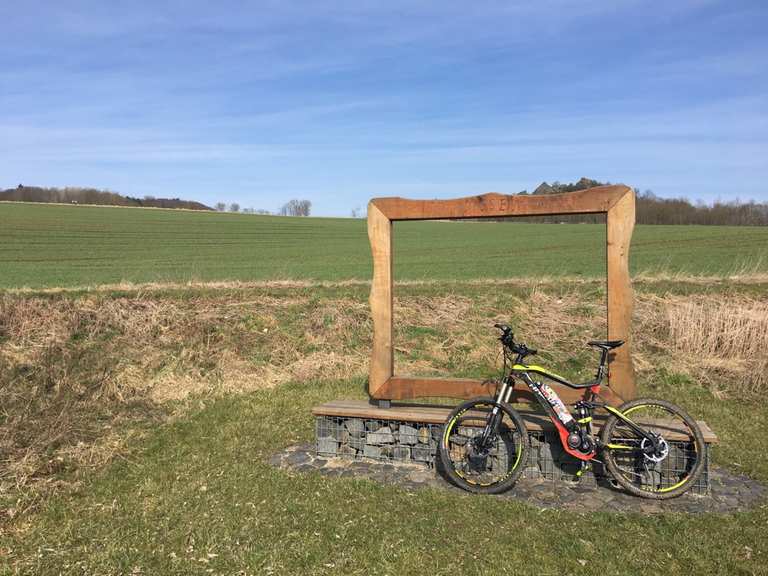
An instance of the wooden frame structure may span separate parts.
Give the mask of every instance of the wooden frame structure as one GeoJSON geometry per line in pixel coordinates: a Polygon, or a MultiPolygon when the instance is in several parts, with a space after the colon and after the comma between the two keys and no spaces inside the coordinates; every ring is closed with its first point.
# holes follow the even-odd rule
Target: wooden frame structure
{"type": "MultiPolygon", "coordinates": [[[[606,214],[607,302],[608,339],[623,339],[627,343],[616,350],[609,360],[609,387],[602,395],[611,402],[620,402],[635,397],[634,371],[631,356],[630,326],[633,306],[633,297],[628,264],[629,248],[635,221],[635,196],[631,189],[622,185],[597,187],[572,193],[549,195],[505,195],[494,193],[451,200],[410,200],[396,197],[372,199],[368,205],[367,224],[373,259],[373,277],[370,300],[374,331],[373,344],[369,373],[368,390],[372,399],[384,401],[429,397],[467,398],[492,395],[493,385],[479,380],[395,376],[393,330],[393,264],[392,234],[394,221],[475,218],[577,214],[606,214]]],[[[573,401],[582,395],[577,391],[558,385],[557,391],[565,401],[573,401]]],[[[531,397],[522,392],[518,400],[527,400],[531,397]]]]}

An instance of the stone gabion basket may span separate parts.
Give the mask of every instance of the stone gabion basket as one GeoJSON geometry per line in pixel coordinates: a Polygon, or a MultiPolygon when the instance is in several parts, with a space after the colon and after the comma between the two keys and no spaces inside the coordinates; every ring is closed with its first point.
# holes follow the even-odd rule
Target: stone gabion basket
{"type": "MultiPolygon", "coordinates": [[[[438,424],[350,417],[318,416],[315,423],[316,433],[316,451],[319,456],[355,459],[368,458],[379,461],[412,462],[434,467],[438,459],[438,443],[444,426],[438,424]]],[[[580,468],[579,462],[563,451],[558,435],[541,431],[529,431],[529,456],[523,474],[523,478],[542,478],[555,481],[574,481],[580,468]]],[[[703,472],[690,492],[701,495],[709,492],[709,446],[707,446],[703,472]]],[[[595,462],[593,468],[579,478],[579,483],[592,484],[607,477],[600,462],[595,462]]],[[[495,458],[504,459],[504,454],[495,454],[495,458]]]]}
{"type": "Polygon", "coordinates": [[[435,461],[439,437],[443,426],[431,424],[420,424],[409,422],[369,419],[331,417],[323,416],[316,419],[317,454],[327,456],[342,456],[354,458],[370,458],[378,460],[414,461],[432,465],[435,461]]]}

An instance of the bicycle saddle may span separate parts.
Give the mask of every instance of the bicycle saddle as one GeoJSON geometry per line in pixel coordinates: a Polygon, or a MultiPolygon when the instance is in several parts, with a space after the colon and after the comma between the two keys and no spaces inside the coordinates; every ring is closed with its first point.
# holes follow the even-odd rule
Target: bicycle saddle
{"type": "Polygon", "coordinates": [[[624,344],[624,340],[610,340],[600,341],[594,340],[596,341],[589,341],[587,345],[595,347],[605,350],[610,350],[621,346],[624,344]]]}

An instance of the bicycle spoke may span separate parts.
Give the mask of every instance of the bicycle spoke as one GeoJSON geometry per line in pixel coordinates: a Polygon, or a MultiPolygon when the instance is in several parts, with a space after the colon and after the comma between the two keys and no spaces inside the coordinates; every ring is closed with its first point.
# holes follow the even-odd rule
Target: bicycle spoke
{"type": "Polygon", "coordinates": [[[512,420],[507,416],[501,413],[497,432],[489,437],[486,444],[482,442],[484,429],[490,418],[492,405],[478,406],[455,419],[449,426],[447,433],[450,463],[457,475],[469,484],[477,486],[489,486],[504,480],[516,467],[524,464],[519,461],[522,448],[521,442],[522,436],[512,420]]]}
{"type": "Polygon", "coordinates": [[[663,406],[649,403],[631,408],[624,413],[633,423],[649,433],[655,441],[639,437],[638,433],[628,424],[620,420],[616,423],[607,446],[616,446],[611,452],[617,473],[623,477],[624,481],[641,490],[661,494],[675,489],[687,482],[692,473],[697,462],[701,455],[696,453],[694,432],[679,414],[663,406]]]}

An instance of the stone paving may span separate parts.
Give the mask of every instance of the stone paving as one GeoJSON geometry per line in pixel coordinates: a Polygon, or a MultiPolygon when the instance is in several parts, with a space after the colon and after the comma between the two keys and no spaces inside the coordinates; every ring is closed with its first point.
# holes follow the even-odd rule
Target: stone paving
{"type": "MultiPolygon", "coordinates": [[[[495,497],[519,500],[544,509],[562,509],[580,512],[606,511],[611,512],[633,512],[652,514],[672,512],[689,513],[731,513],[768,505],[764,498],[768,492],[763,485],[749,478],[712,466],[710,470],[710,492],[707,496],[688,494],[670,500],[656,501],[635,497],[615,488],[607,481],[586,483],[527,478],[521,478],[511,490],[495,497]]],[[[435,469],[423,464],[407,463],[390,463],[367,459],[329,458],[316,455],[315,445],[301,445],[291,447],[273,456],[269,461],[274,466],[296,473],[316,472],[329,477],[348,478],[363,478],[386,484],[396,485],[410,491],[425,488],[462,491],[449,483],[435,469]]]]}

